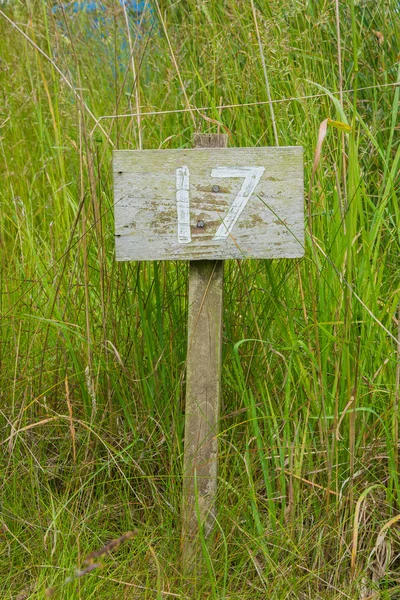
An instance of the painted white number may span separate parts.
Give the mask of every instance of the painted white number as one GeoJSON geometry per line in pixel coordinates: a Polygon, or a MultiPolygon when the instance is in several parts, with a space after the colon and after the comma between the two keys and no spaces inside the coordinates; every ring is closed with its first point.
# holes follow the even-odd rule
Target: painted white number
{"type": "Polygon", "coordinates": [[[265,169],[264,167],[217,167],[211,171],[211,177],[220,178],[245,178],[240,190],[233,202],[225,218],[219,227],[213,239],[220,241],[224,240],[231,234],[232,230],[263,174],[265,169]]]}
{"type": "MultiPolygon", "coordinates": [[[[213,240],[222,241],[228,238],[241,214],[265,171],[265,167],[215,167],[211,173],[211,177],[216,178],[244,178],[244,181],[227,214],[218,228],[214,236],[213,240]]],[[[189,193],[189,181],[190,175],[188,167],[184,166],[176,170],[176,196],[178,220],[178,243],[191,243],[190,220],[189,193]]]]}
{"type": "Polygon", "coordinates": [[[189,175],[190,175],[188,167],[184,166],[176,170],[176,196],[178,219],[178,243],[191,243],[190,220],[189,197],[189,175]]]}

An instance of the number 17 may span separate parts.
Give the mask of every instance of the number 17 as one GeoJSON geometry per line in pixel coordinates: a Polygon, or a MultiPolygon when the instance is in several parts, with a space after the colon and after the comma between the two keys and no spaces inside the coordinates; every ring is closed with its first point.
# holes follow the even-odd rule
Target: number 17
{"type": "MultiPolygon", "coordinates": [[[[230,236],[235,225],[265,171],[265,167],[217,167],[211,170],[211,177],[220,178],[244,178],[243,183],[226,216],[218,228],[213,238],[214,241],[222,241],[226,239],[230,236]]],[[[176,194],[178,225],[178,243],[191,243],[190,220],[190,202],[189,193],[190,173],[188,167],[184,166],[176,169],[176,194]]]]}

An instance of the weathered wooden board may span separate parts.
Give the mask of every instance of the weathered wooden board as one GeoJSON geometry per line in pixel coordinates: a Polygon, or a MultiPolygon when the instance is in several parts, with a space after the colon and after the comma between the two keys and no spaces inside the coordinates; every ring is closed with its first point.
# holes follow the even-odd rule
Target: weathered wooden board
{"type": "Polygon", "coordinates": [[[302,147],[260,147],[256,148],[232,148],[134,151],[124,150],[114,152],[116,258],[120,261],[136,260],[266,258],[296,258],[304,255],[303,178],[302,147]]]}

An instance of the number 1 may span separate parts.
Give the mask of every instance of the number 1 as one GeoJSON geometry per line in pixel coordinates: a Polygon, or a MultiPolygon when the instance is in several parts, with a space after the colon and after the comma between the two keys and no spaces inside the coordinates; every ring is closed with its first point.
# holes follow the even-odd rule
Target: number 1
{"type": "Polygon", "coordinates": [[[189,179],[190,175],[188,167],[184,166],[176,170],[176,196],[178,219],[178,243],[191,243],[189,195],[189,179]]]}

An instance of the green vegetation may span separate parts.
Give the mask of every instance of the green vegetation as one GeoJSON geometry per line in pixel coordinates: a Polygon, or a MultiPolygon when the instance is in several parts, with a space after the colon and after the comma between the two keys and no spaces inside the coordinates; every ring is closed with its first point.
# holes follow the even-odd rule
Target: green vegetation
{"type": "Polygon", "coordinates": [[[351,0],[338,2],[341,29],[338,33],[334,0],[253,0],[226,0],[154,0],[152,17],[130,32],[134,61],[129,60],[125,14],[116,0],[103,0],[110,15],[104,35],[93,31],[89,14],[61,24],[45,0],[14,0],[0,7],[1,154],[0,205],[1,328],[0,333],[0,423],[1,429],[0,598],[43,599],[46,588],[55,586],[54,597],[65,599],[154,598],[193,597],[179,571],[181,482],[187,304],[187,263],[114,263],[111,158],[112,148],[190,148],[193,132],[231,131],[230,145],[294,145],[304,145],[306,170],[306,257],[298,261],[248,261],[227,263],[225,282],[223,401],[221,418],[218,522],[203,581],[198,583],[198,598],[231,599],[400,598],[400,555],[399,411],[399,140],[400,16],[398,0],[351,0]],[[88,554],[132,529],[136,535],[103,560],[103,567],[66,584],[88,554]],[[179,111],[96,121],[93,116],[134,113],[138,105],[143,113],[179,111]],[[269,105],[256,24],[260,34],[273,105],[269,105]],[[324,143],[321,123],[329,117],[324,143]],[[252,104],[221,110],[219,105],[252,104]],[[182,112],[189,106],[207,109],[182,112]]]}

